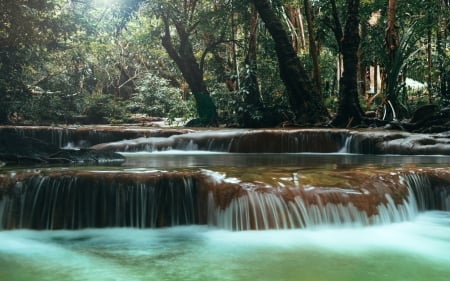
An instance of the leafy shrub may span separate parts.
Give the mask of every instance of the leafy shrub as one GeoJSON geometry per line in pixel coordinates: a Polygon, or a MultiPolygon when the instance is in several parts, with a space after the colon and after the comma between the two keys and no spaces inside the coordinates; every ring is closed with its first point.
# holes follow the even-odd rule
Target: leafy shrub
{"type": "Polygon", "coordinates": [[[86,123],[97,124],[107,123],[113,120],[119,119],[125,114],[121,114],[120,106],[116,106],[113,96],[100,94],[95,94],[88,98],[86,102],[87,102],[84,113],[86,116],[86,123]]]}
{"type": "Polygon", "coordinates": [[[137,92],[132,95],[131,99],[126,107],[128,111],[135,114],[137,113],[157,117],[166,117],[170,120],[175,120],[175,118],[181,117],[188,118],[193,116],[195,111],[195,107],[189,99],[183,101],[183,96],[180,89],[170,85],[168,81],[151,73],[146,73],[143,78],[137,81],[137,92]]]}

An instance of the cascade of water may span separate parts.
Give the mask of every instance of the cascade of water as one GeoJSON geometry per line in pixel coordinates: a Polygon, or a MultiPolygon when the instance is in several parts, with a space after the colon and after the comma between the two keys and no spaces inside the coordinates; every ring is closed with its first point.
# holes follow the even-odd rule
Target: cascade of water
{"type": "Polygon", "coordinates": [[[342,142],[342,134],[347,132],[346,131],[332,132],[325,130],[304,130],[289,130],[285,131],[269,130],[257,130],[249,131],[240,135],[237,135],[230,146],[230,152],[251,152],[255,153],[262,152],[280,153],[313,152],[337,152],[339,149],[339,144],[342,142]],[[261,142],[261,138],[266,141],[261,142]]]}
{"type": "Polygon", "coordinates": [[[337,152],[342,153],[352,153],[352,147],[353,141],[352,143],[353,137],[353,135],[350,135],[345,138],[345,141],[343,145],[339,151],[337,152]]]}
{"type": "Polygon", "coordinates": [[[199,223],[199,207],[197,203],[197,192],[195,183],[190,177],[177,177],[171,178],[162,176],[156,180],[145,182],[130,181],[126,179],[120,181],[100,179],[89,177],[77,177],[65,176],[59,177],[35,176],[23,182],[17,182],[14,188],[14,194],[4,196],[0,203],[0,220],[2,228],[63,229],[76,229],[90,227],[151,227],[170,226],[199,223]]]}
{"type": "Polygon", "coordinates": [[[51,143],[56,145],[59,147],[63,147],[65,146],[70,142],[68,141],[69,137],[69,133],[67,129],[63,129],[59,130],[51,130],[51,137],[52,141],[51,143]]]}
{"type": "Polygon", "coordinates": [[[417,203],[417,207],[419,211],[428,210],[439,210],[450,211],[450,188],[448,185],[448,183],[443,185],[437,184],[432,184],[429,176],[423,173],[419,173],[411,172],[403,175],[403,179],[411,190],[411,195],[417,203]]]}
{"type": "Polygon", "coordinates": [[[268,130],[231,130],[227,131],[207,131],[195,132],[165,137],[142,137],[95,145],[91,148],[102,150],[127,151],[155,151],[171,149],[184,150],[200,150],[224,152],[249,153],[281,153],[288,152],[292,153],[301,152],[337,152],[342,142],[343,137],[347,135],[347,131],[342,131],[332,132],[324,130],[292,130],[288,131],[268,130]],[[265,142],[259,141],[265,138],[265,142]]]}
{"type": "Polygon", "coordinates": [[[208,224],[215,225],[221,228],[233,230],[247,230],[254,229],[258,230],[273,229],[281,229],[294,228],[299,226],[299,223],[295,219],[290,211],[286,202],[274,194],[254,192],[249,191],[246,196],[239,197],[232,200],[227,208],[223,209],[210,206],[209,209],[214,211],[210,215],[208,224]]]}
{"type": "MultiPolygon", "coordinates": [[[[401,194],[394,189],[405,190],[403,199],[394,200],[391,194],[385,193],[389,188],[385,182],[374,183],[375,189],[371,192],[376,192],[378,186],[384,186],[378,191],[381,192],[379,201],[371,201],[376,204],[375,212],[367,213],[367,209],[357,208],[342,189],[341,193],[337,190],[310,195],[305,194],[306,189],[300,190],[287,187],[288,191],[273,189],[266,191],[247,189],[245,194],[234,199],[226,206],[216,206],[212,194],[209,195],[208,210],[209,210],[208,223],[223,228],[233,230],[241,230],[256,229],[260,230],[271,229],[306,228],[316,227],[321,225],[360,226],[374,224],[386,224],[410,220],[416,217],[420,210],[427,210],[439,205],[439,209],[447,210],[450,196],[443,196],[443,191],[432,193],[430,181],[423,175],[412,173],[406,173],[398,178],[399,187],[392,187],[397,197],[401,194]],[[293,197],[285,194],[295,194],[293,197]],[[343,202],[337,203],[340,199],[343,202]]],[[[355,195],[364,197],[364,195],[354,191],[355,195]]],[[[395,173],[391,176],[396,178],[395,173]]],[[[367,195],[371,194],[367,190],[367,195]]]]}
{"type": "Polygon", "coordinates": [[[214,213],[210,213],[208,223],[225,229],[236,230],[246,230],[255,229],[259,230],[274,229],[305,228],[336,225],[343,226],[361,226],[373,224],[387,224],[411,219],[417,214],[407,201],[401,205],[396,205],[387,194],[388,204],[377,206],[378,215],[368,216],[366,212],[358,209],[352,203],[344,204],[340,204],[328,203],[324,205],[306,204],[301,196],[296,196],[294,201],[286,201],[281,197],[268,193],[260,193],[254,192],[242,197],[237,198],[232,201],[227,208],[223,209],[219,208],[213,209],[210,205],[210,210],[214,209],[214,213]]]}
{"type": "Polygon", "coordinates": [[[387,202],[388,203],[377,206],[378,215],[374,216],[373,219],[374,224],[385,224],[406,221],[413,219],[418,213],[416,202],[412,194],[411,189],[408,188],[409,193],[406,199],[404,199],[402,204],[396,204],[390,195],[388,194],[385,195],[387,202]]]}
{"type": "Polygon", "coordinates": [[[411,190],[413,194],[413,199],[417,204],[417,208],[420,210],[433,209],[435,208],[434,203],[432,191],[430,182],[428,177],[424,175],[416,173],[409,173],[403,175],[403,179],[411,190]]]}
{"type": "Polygon", "coordinates": [[[173,136],[172,138],[175,144],[174,147],[175,149],[188,150],[196,150],[215,151],[226,152],[230,151],[232,143],[241,135],[247,131],[244,130],[227,130],[223,131],[207,131],[190,133],[182,135],[173,136]]]}
{"type": "MultiPolygon", "coordinates": [[[[317,196],[318,204],[312,204],[305,202],[301,195],[297,195],[291,200],[287,200],[278,194],[259,192],[249,190],[246,195],[236,198],[225,208],[216,207],[209,205],[210,215],[209,213],[208,223],[223,228],[233,230],[246,230],[255,229],[259,230],[276,229],[305,228],[313,227],[321,225],[368,225],[371,221],[366,213],[357,209],[352,203],[345,204],[336,204],[330,203],[324,204],[320,203],[320,198],[317,196]]],[[[213,204],[214,200],[210,200],[208,204],[213,204]]]]}
{"type": "Polygon", "coordinates": [[[261,182],[246,182],[214,171],[202,170],[194,173],[147,171],[141,173],[92,171],[88,172],[58,172],[54,174],[34,173],[24,176],[11,175],[10,185],[4,176],[0,194],[0,228],[65,229],[76,229],[90,227],[155,227],[191,224],[208,224],[231,230],[255,230],[301,228],[309,228],[321,225],[336,225],[355,226],[375,224],[385,224],[413,219],[419,211],[433,209],[450,211],[450,200],[447,176],[441,177],[437,175],[422,172],[386,173],[371,177],[350,187],[305,185],[299,181],[298,175],[293,177],[292,182],[274,187],[270,184],[261,182]]]}

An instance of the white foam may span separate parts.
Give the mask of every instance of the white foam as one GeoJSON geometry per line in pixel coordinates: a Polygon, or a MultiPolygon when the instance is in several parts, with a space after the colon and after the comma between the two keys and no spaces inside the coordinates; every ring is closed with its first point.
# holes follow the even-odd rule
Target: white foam
{"type": "Polygon", "coordinates": [[[450,214],[446,212],[429,212],[422,214],[414,221],[381,226],[350,228],[325,228],[310,230],[301,229],[276,231],[249,231],[235,232],[202,226],[187,226],[157,229],[133,229],[129,228],[89,229],[74,231],[0,231],[0,275],[8,281],[29,280],[173,280],[311,280],[339,281],[358,280],[374,281],[389,280],[407,280],[414,281],[425,280],[446,281],[450,273],[450,214]]]}
{"type": "Polygon", "coordinates": [[[205,233],[212,244],[221,244],[223,248],[231,246],[238,247],[267,247],[312,248],[319,248],[323,250],[341,253],[354,253],[359,255],[376,251],[382,251],[411,254],[420,256],[424,258],[450,263],[450,212],[428,212],[422,214],[414,221],[387,225],[366,227],[326,228],[285,230],[251,231],[233,232],[221,230],[205,233]]]}

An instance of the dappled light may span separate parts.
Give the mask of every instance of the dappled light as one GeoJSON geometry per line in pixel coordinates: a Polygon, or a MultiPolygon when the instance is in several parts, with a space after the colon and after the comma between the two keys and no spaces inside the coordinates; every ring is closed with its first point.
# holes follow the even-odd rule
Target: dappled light
{"type": "Polygon", "coordinates": [[[92,5],[93,7],[97,7],[102,8],[111,7],[118,4],[125,3],[128,1],[126,0],[92,0],[92,5]]]}

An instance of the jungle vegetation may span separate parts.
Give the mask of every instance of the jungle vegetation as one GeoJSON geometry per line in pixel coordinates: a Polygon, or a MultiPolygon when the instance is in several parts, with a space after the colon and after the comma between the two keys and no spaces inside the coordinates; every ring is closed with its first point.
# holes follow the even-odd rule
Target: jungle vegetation
{"type": "Polygon", "coordinates": [[[0,124],[72,124],[126,123],[157,117],[194,126],[218,126],[257,127],[285,125],[311,126],[327,124],[337,127],[368,125],[371,120],[393,120],[411,118],[414,110],[426,104],[442,109],[450,104],[450,0],[444,0],[216,0],[108,0],[0,0],[0,124]]]}

